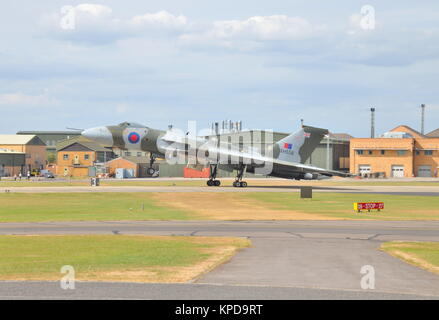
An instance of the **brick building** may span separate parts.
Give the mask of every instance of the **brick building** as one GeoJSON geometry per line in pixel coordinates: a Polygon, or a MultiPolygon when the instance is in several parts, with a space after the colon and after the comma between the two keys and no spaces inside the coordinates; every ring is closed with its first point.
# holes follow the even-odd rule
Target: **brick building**
{"type": "Polygon", "coordinates": [[[96,176],[96,166],[103,164],[110,159],[114,158],[114,154],[110,149],[88,140],[82,137],[70,139],[60,142],[57,146],[57,157],[56,174],[62,176],[79,177],[96,176]]]}
{"type": "Polygon", "coordinates": [[[105,165],[107,173],[112,177],[116,176],[116,169],[132,169],[134,173],[134,177],[140,178],[143,177],[149,177],[146,171],[149,166],[149,158],[143,157],[144,158],[138,157],[118,157],[118,158],[108,161],[105,165]]]}
{"type": "Polygon", "coordinates": [[[350,169],[351,173],[359,174],[365,176],[404,177],[438,177],[439,159],[439,137],[432,137],[432,134],[424,135],[413,129],[405,125],[401,125],[384,134],[378,138],[354,138],[350,140],[350,169]]]}

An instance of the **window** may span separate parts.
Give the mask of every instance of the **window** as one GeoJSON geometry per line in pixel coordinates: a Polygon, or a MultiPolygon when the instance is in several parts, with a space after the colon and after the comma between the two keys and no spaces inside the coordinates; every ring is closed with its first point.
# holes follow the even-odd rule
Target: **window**
{"type": "Polygon", "coordinates": [[[90,156],[89,154],[85,154],[84,156],[84,160],[89,160],[90,156]]]}
{"type": "Polygon", "coordinates": [[[357,150],[357,154],[359,155],[363,155],[363,150],[357,150]]]}
{"type": "Polygon", "coordinates": [[[125,152],[125,156],[131,156],[131,152],[125,152]]]}
{"type": "Polygon", "coordinates": [[[371,151],[370,149],[368,152],[369,155],[372,155],[373,153],[372,149],[371,151]]]}
{"type": "Polygon", "coordinates": [[[142,156],[142,152],[137,152],[137,157],[141,157],[142,156]]]}
{"type": "Polygon", "coordinates": [[[406,150],[397,150],[397,154],[398,156],[402,156],[406,154],[406,150]]]}
{"type": "Polygon", "coordinates": [[[64,154],[63,156],[63,160],[68,160],[69,159],[69,155],[68,154],[64,154]]]}
{"type": "Polygon", "coordinates": [[[416,150],[416,155],[420,155],[420,151],[418,150],[416,150]]]}
{"type": "Polygon", "coordinates": [[[429,156],[433,154],[433,151],[431,150],[425,150],[424,153],[424,155],[429,156]]]}
{"type": "Polygon", "coordinates": [[[381,155],[385,155],[385,150],[381,150],[380,153],[381,155]]]}

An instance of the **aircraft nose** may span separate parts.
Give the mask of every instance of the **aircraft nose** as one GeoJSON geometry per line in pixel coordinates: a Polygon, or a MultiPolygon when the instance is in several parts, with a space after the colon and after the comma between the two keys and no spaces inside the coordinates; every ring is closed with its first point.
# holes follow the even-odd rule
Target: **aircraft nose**
{"type": "Polygon", "coordinates": [[[112,135],[110,131],[107,127],[103,126],[104,127],[97,127],[84,130],[81,134],[86,138],[90,140],[94,141],[105,146],[112,146],[113,144],[113,139],[112,135]]]}

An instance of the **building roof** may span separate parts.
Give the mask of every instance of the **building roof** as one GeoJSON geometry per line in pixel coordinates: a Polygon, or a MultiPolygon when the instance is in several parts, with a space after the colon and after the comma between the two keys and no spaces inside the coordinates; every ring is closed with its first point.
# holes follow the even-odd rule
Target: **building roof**
{"type": "Polygon", "coordinates": [[[101,151],[108,152],[112,150],[109,148],[104,147],[104,146],[90,140],[89,140],[82,136],[78,136],[73,138],[63,140],[56,144],[56,151],[60,151],[72,145],[77,143],[91,150],[96,151],[101,151]]]}
{"type": "Polygon", "coordinates": [[[19,131],[18,130],[17,135],[40,135],[38,134],[45,135],[73,135],[77,136],[81,134],[81,132],[79,131],[19,131]]]}
{"type": "Polygon", "coordinates": [[[426,136],[422,134],[418,131],[406,125],[400,125],[389,131],[392,132],[405,132],[410,134],[415,138],[426,138],[426,136]]]}
{"type": "Polygon", "coordinates": [[[439,138],[439,128],[437,129],[436,129],[426,134],[427,137],[434,138],[439,138]]]}
{"type": "Polygon", "coordinates": [[[5,135],[0,135],[0,145],[46,145],[42,140],[35,135],[21,135],[3,134],[5,135]]]}
{"type": "Polygon", "coordinates": [[[123,159],[136,164],[145,164],[150,162],[149,158],[145,157],[139,157],[127,156],[123,156],[121,157],[117,157],[119,158],[112,159],[106,162],[111,162],[116,160],[120,160],[123,159]]]}
{"type": "Polygon", "coordinates": [[[354,137],[349,134],[345,133],[329,133],[331,139],[339,140],[343,140],[348,141],[354,137]]]}

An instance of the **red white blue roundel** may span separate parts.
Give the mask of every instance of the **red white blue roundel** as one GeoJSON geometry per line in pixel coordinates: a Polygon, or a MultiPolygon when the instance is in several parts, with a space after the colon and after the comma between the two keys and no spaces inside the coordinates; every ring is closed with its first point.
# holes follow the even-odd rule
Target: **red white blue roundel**
{"type": "Polygon", "coordinates": [[[140,135],[136,132],[133,132],[129,133],[128,137],[128,141],[133,144],[135,144],[139,142],[140,140],[140,135]]]}

